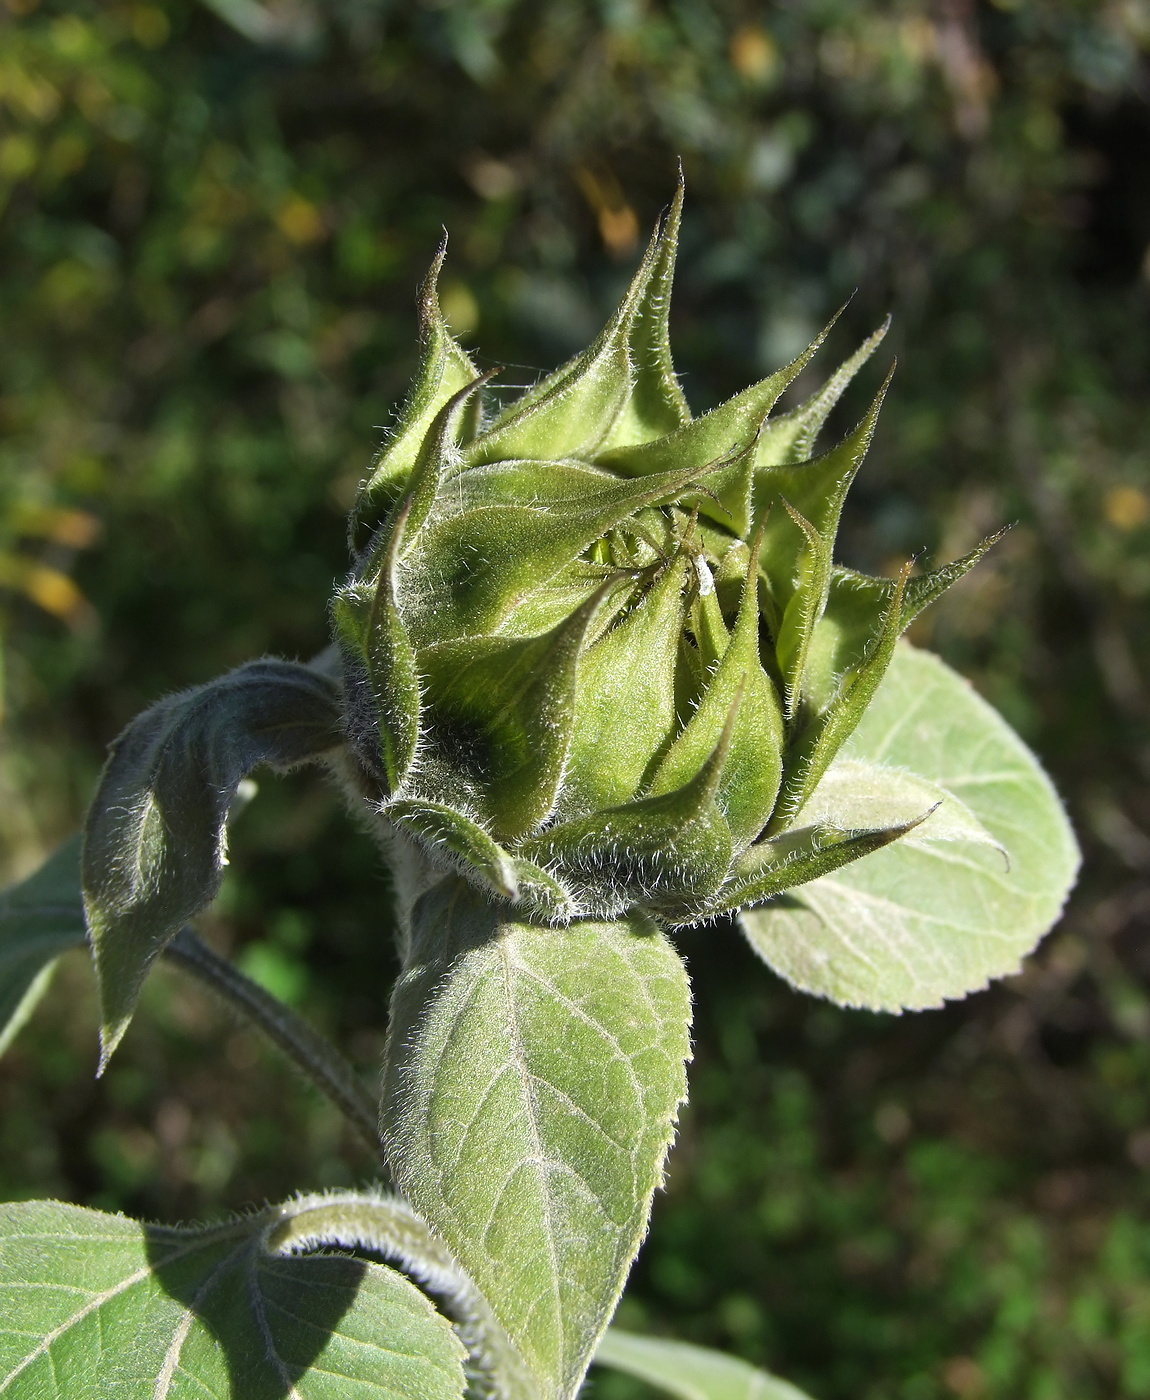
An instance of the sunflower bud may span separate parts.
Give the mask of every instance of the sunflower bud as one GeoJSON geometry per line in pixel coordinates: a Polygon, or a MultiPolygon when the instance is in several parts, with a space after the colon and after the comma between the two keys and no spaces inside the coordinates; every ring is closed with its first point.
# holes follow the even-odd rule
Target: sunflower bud
{"type": "Polygon", "coordinates": [[[831,556],[843,501],[871,441],[885,385],[858,426],[831,450],[815,455],[814,440],[844,388],[883,338],[883,326],[806,403],[775,418],[771,410],[820,345],[823,335],[787,366],[698,419],[692,417],[672,369],[667,320],[681,202],[681,190],[612,318],[591,347],[496,413],[487,407],[488,382],[447,332],[435,294],[442,250],[423,289],[423,364],[394,434],[364,486],[351,521],[355,568],[334,603],[352,742],[385,819],[420,845],[433,864],[455,869],[536,919],[560,922],[642,909],[672,923],[690,923],[767,898],[897,839],[909,826],[862,831],[795,824],[804,804],[874,694],[899,636],[917,613],[978,560],[987,545],[935,574],[871,578],[835,565],[831,556]]]}

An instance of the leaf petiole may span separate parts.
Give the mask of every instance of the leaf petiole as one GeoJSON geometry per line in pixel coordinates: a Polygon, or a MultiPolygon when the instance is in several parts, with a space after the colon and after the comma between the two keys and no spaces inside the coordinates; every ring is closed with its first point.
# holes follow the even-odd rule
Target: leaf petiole
{"type": "Polygon", "coordinates": [[[197,977],[265,1034],[342,1113],[379,1160],[382,1156],[376,1103],[363,1085],[357,1073],[332,1044],[292,1010],[219,955],[185,926],[165,948],[164,957],[197,977]]]}

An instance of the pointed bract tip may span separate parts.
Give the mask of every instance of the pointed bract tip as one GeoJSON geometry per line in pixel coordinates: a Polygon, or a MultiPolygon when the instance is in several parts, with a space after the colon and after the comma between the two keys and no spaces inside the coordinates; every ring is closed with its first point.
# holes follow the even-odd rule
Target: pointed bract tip
{"type": "Polygon", "coordinates": [[[425,345],[437,329],[446,330],[438,297],[438,280],[444,266],[448,247],[448,234],[445,227],[437,250],[420,286],[417,298],[420,323],[420,341],[425,345]]]}

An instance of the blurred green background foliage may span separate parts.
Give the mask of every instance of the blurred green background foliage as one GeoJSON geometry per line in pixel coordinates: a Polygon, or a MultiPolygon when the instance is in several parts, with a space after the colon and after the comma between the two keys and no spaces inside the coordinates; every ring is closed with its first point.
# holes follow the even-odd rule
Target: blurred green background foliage
{"type": "MultiPolygon", "coordinates": [[[[325,597],[345,565],[343,517],[416,363],[415,288],[446,226],[451,240],[442,298],[454,329],[505,384],[527,383],[586,339],[617,295],[682,162],[689,190],[672,336],[687,395],[698,412],[789,357],[850,297],[827,356],[844,355],[891,310],[901,367],[844,527],[843,562],[887,572],[912,553],[952,557],[1006,520],[1016,529],[915,633],[966,672],[1036,747],[1068,800],[1088,858],[1068,916],[1018,978],[943,1011],[898,1019],[840,1011],[791,994],[723,928],[684,937],[699,1004],[692,1102],[621,1317],[629,1324],[733,1349],[832,1400],[1082,1400],[1150,1396],[1150,408],[1150,3],[1142,0],[199,0],[5,0],[0,10],[0,632],[5,707],[0,752],[0,863],[20,876],[77,824],[109,739],[150,700],[264,652],[307,657],[326,644],[325,597]]],[[[162,968],[111,1071],[97,1084],[92,977],[76,954],[0,1069],[0,1187],[7,1196],[51,1195],[171,1220],[366,1176],[371,1167],[331,1111],[200,992],[162,968]]],[[[231,869],[206,935],[334,1035],[368,1075],[379,1061],[392,959],[386,882],[371,847],[320,779],[268,779],[234,826],[231,869]]],[[[876,368],[842,412],[841,429],[879,381],[876,368]]],[[[592,1388],[604,1400],[642,1393],[603,1377],[592,1388]]]]}

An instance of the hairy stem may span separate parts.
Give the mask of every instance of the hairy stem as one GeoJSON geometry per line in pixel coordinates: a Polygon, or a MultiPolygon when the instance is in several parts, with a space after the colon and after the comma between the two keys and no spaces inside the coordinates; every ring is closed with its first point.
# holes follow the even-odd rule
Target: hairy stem
{"type": "Polygon", "coordinates": [[[266,1248],[281,1253],[325,1246],[368,1249],[397,1263],[413,1279],[442,1300],[468,1350],[481,1393],[495,1400],[537,1400],[537,1392],[519,1355],[482,1294],[428,1224],[401,1199],[379,1193],[350,1192],[302,1197],[281,1207],[285,1215],[266,1235],[266,1248]]]}
{"type": "Polygon", "coordinates": [[[187,927],[183,928],[165,949],[165,957],[198,978],[266,1035],[342,1113],[379,1160],[381,1156],[377,1105],[360,1080],[355,1070],[326,1038],[319,1034],[301,1017],[212,950],[187,927]]]}

